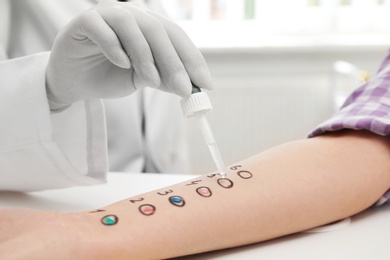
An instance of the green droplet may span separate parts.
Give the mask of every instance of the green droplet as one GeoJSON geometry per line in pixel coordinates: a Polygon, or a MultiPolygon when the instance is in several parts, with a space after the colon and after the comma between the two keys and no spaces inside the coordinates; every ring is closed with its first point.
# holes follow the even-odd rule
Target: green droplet
{"type": "Polygon", "coordinates": [[[114,215],[108,215],[102,218],[102,223],[105,225],[114,225],[118,222],[118,218],[114,215]]]}

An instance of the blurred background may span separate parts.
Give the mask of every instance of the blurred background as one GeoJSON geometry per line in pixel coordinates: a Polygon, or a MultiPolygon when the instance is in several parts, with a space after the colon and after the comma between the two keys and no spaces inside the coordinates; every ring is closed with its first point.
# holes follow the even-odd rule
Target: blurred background
{"type": "MultiPolygon", "coordinates": [[[[228,165],[266,149],[285,142],[303,138],[321,122],[329,117],[342,103],[348,93],[361,84],[361,78],[374,73],[387,51],[390,40],[390,0],[161,0],[169,16],[178,23],[189,35],[202,52],[209,66],[215,82],[215,90],[209,93],[214,110],[207,114],[223,156],[228,165]]],[[[190,119],[186,122],[191,162],[191,173],[199,174],[216,170],[195,120],[190,119]]]]}

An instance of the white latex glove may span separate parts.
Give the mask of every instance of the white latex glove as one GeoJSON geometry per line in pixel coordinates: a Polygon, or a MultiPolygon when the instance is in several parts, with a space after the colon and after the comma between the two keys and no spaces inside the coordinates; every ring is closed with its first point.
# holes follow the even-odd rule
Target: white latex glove
{"type": "Polygon", "coordinates": [[[138,4],[134,3],[118,2],[114,0],[104,0],[93,8],[72,20],[67,26],[60,31],[54,43],[46,73],[46,81],[51,110],[61,109],[76,101],[89,98],[114,98],[129,95],[137,89],[147,86],[174,93],[184,97],[191,94],[191,81],[196,85],[202,88],[211,89],[213,83],[207,66],[202,55],[182,29],[173,22],[138,4]]]}

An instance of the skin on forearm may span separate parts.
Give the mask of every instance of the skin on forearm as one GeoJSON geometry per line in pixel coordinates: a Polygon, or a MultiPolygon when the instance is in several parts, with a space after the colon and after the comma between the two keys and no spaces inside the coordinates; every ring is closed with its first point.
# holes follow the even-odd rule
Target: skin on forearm
{"type": "Polygon", "coordinates": [[[97,210],[85,213],[96,228],[95,232],[105,237],[108,255],[99,254],[102,259],[109,257],[117,259],[158,259],[190,254],[253,243],[297,232],[332,222],[355,214],[371,206],[390,186],[390,143],[387,137],[382,137],[362,131],[346,131],[311,139],[298,141],[277,147],[231,166],[227,174],[227,180],[221,180],[219,175],[211,174],[125,200],[97,210]],[[116,216],[119,222],[114,225],[104,225],[101,221],[103,217],[110,215],[116,216]],[[181,198],[170,198],[175,195],[181,198]]]}

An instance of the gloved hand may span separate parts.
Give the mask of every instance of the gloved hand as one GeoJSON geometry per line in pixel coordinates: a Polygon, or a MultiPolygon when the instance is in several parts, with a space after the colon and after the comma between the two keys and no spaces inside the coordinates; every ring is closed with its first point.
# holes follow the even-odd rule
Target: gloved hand
{"type": "Polygon", "coordinates": [[[72,20],[67,26],[60,31],[54,43],[46,73],[46,85],[51,110],[61,109],[76,101],[89,98],[113,98],[126,96],[141,88],[147,86],[174,93],[184,97],[191,94],[191,81],[197,86],[208,89],[212,89],[212,80],[207,66],[202,55],[182,29],[172,22],[154,12],[136,3],[118,2],[114,0],[104,0],[93,8],[72,20]]]}

